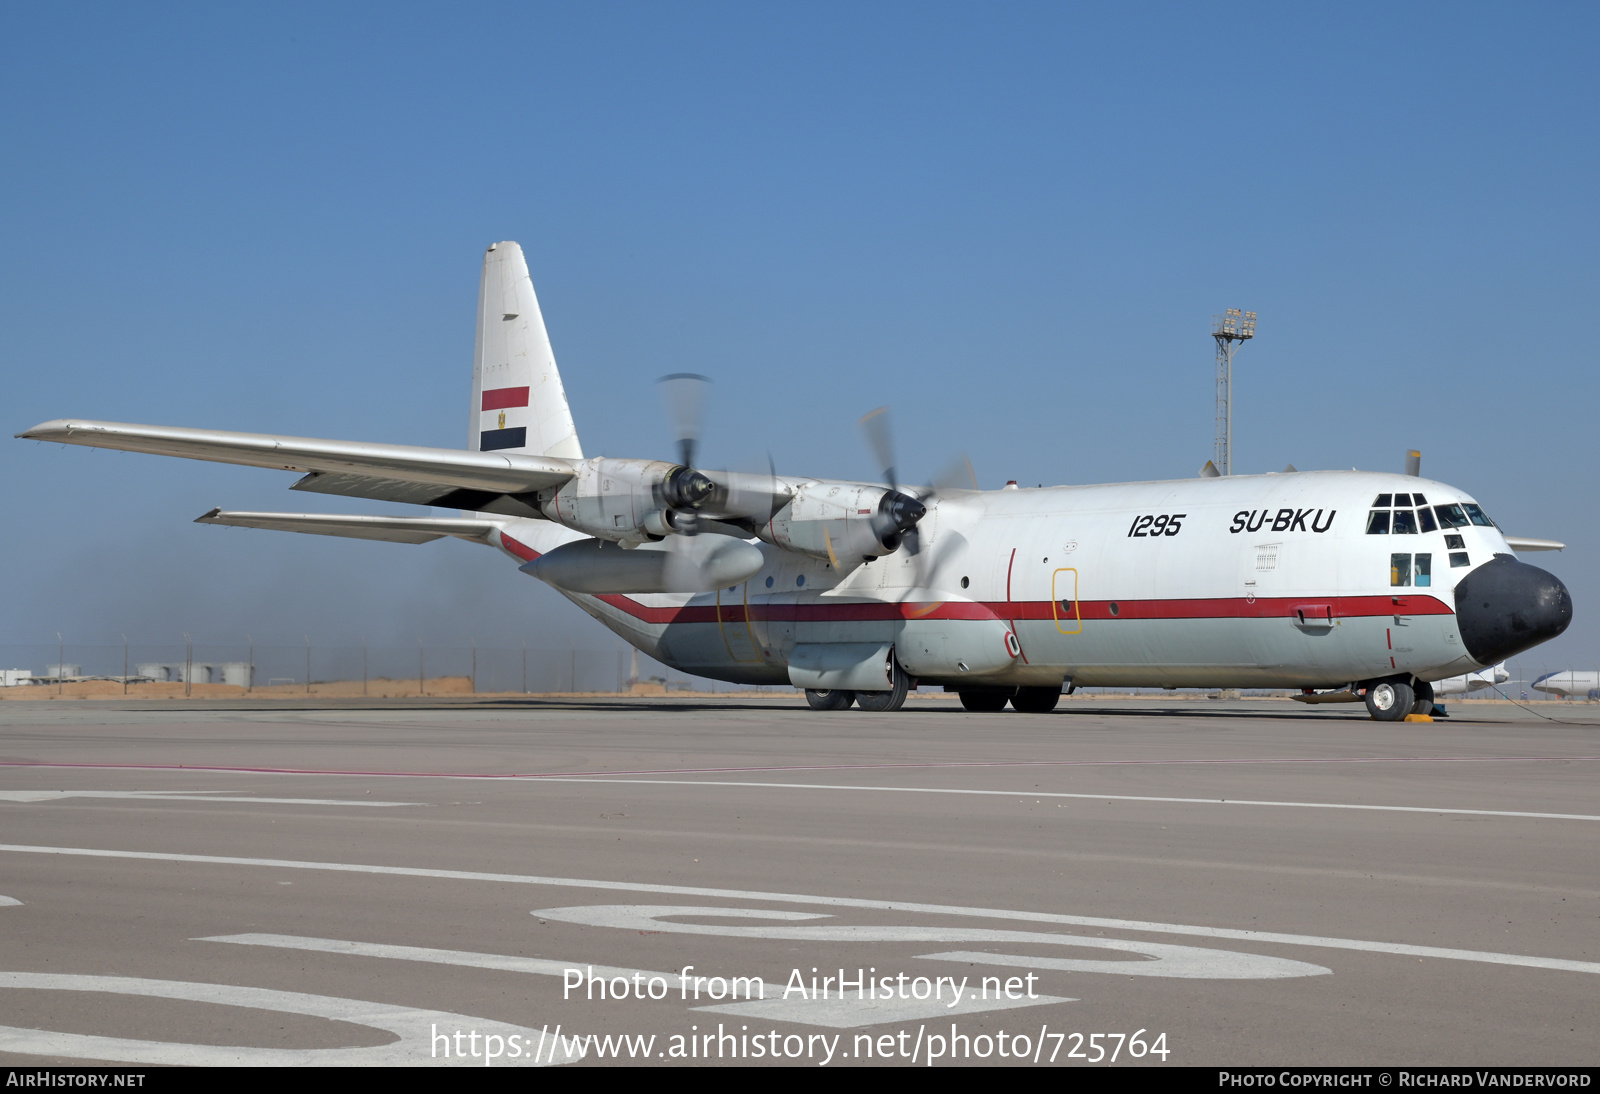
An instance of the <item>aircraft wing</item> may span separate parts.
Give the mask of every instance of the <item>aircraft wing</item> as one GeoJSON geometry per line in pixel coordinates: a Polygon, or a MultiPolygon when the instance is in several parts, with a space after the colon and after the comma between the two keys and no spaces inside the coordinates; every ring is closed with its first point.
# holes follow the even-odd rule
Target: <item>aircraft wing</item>
{"type": "Polygon", "coordinates": [[[1515,551],[1536,551],[1563,550],[1566,544],[1558,541],[1534,538],[1511,536],[1504,536],[1508,545],[1515,551]]]}
{"type": "MultiPolygon", "coordinates": [[[[437,499],[420,503],[463,508],[479,508],[451,495],[463,491],[481,497],[519,494],[562,484],[575,474],[572,460],[521,453],[483,452],[82,420],[48,421],[17,435],[22,438],[304,472],[372,482],[417,484],[440,488],[437,499]]],[[[334,492],[356,494],[357,490],[339,490],[334,492]]]]}
{"type": "Polygon", "coordinates": [[[196,523],[269,529],[354,538],[418,544],[449,536],[485,543],[488,533],[499,527],[499,523],[489,520],[274,513],[229,511],[215,508],[196,519],[196,523]]]}

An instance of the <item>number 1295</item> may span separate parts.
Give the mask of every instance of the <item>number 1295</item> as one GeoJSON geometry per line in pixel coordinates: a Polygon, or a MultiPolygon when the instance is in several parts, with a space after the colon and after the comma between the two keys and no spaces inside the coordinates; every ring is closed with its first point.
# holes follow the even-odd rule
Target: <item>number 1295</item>
{"type": "Polygon", "coordinates": [[[1128,533],[1129,538],[1140,538],[1177,535],[1181,529],[1181,521],[1188,514],[1178,513],[1179,514],[1142,515],[1135,518],[1128,533]]]}

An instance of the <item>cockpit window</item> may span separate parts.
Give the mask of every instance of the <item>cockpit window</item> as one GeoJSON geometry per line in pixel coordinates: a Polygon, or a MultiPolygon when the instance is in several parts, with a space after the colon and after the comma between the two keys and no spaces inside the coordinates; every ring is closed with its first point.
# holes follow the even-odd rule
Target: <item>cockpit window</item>
{"type": "Polygon", "coordinates": [[[1369,513],[1369,519],[1367,527],[1367,534],[1388,534],[1390,525],[1390,513],[1386,510],[1374,510],[1369,513]]]}
{"type": "Polygon", "coordinates": [[[1478,505],[1471,503],[1464,503],[1464,507],[1473,525],[1485,527],[1494,527],[1493,523],[1478,505]]]}
{"type": "Polygon", "coordinates": [[[1391,586],[1408,586],[1412,585],[1411,576],[1411,564],[1412,556],[1408,554],[1392,554],[1391,559],[1391,586]]]}
{"type": "Polygon", "coordinates": [[[1392,530],[1393,534],[1417,534],[1417,526],[1413,512],[1408,509],[1403,510],[1396,510],[1393,515],[1393,523],[1392,530]]]}
{"type": "Polygon", "coordinates": [[[1412,503],[1410,494],[1395,494],[1394,505],[1400,507],[1410,507],[1412,503]]]}
{"type": "Polygon", "coordinates": [[[1391,507],[1393,503],[1393,494],[1379,494],[1373,504],[1373,508],[1382,508],[1386,509],[1391,507]]]}
{"type": "Polygon", "coordinates": [[[1415,492],[1412,496],[1414,505],[1419,508],[1425,506],[1427,503],[1424,495],[1415,492]]]}
{"type": "Polygon", "coordinates": [[[1433,508],[1439,519],[1440,524],[1445,527],[1452,528],[1466,527],[1469,523],[1466,513],[1460,505],[1453,504],[1435,505],[1433,508]]]}
{"type": "Polygon", "coordinates": [[[1422,532],[1433,532],[1437,530],[1437,525],[1433,514],[1431,510],[1425,507],[1420,507],[1417,511],[1417,515],[1422,532]]]}

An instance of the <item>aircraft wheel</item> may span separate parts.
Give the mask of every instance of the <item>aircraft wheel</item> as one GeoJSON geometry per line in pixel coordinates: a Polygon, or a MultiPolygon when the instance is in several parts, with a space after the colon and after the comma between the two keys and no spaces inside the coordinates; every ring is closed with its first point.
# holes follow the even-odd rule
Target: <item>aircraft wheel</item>
{"type": "Polygon", "coordinates": [[[1401,682],[1385,680],[1374,684],[1367,689],[1365,702],[1372,719],[1383,721],[1401,721],[1409,713],[1416,699],[1411,685],[1401,682]]]}
{"type": "Polygon", "coordinates": [[[1017,712],[1042,714],[1052,712],[1056,707],[1060,698],[1060,687],[1019,687],[1010,700],[1011,705],[1017,712]]]}
{"type": "Polygon", "coordinates": [[[893,669],[893,690],[881,692],[868,692],[864,691],[855,693],[856,704],[862,711],[877,712],[888,712],[900,710],[906,699],[909,688],[909,678],[903,669],[895,662],[893,669]]]}
{"type": "Polygon", "coordinates": [[[995,688],[959,689],[958,694],[963,707],[970,712],[990,713],[1002,711],[1011,695],[1011,689],[995,688]]]}
{"type": "Polygon", "coordinates": [[[1424,716],[1431,715],[1434,709],[1434,693],[1431,683],[1419,681],[1414,685],[1414,700],[1410,713],[1424,716]]]}
{"type": "Polygon", "coordinates": [[[844,710],[849,708],[856,697],[854,692],[839,690],[822,690],[806,689],[805,693],[808,704],[812,710],[831,711],[844,710]]]}

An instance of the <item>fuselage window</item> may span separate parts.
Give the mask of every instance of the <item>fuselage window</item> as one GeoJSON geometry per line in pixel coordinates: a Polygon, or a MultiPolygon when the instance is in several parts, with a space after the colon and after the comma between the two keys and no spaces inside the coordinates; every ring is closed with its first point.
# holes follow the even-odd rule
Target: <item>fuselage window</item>
{"type": "Polygon", "coordinates": [[[1393,504],[1393,494],[1379,494],[1373,504],[1373,508],[1382,508],[1384,509],[1391,508],[1393,504]]]}
{"type": "Polygon", "coordinates": [[[1390,513],[1386,510],[1375,510],[1369,513],[1369,519],[1367,527],[1367,534],[1388,534],[1390,523],[1390,513]]]}
{"type": "Polygon", "coordinates": [[[1422,532],[1433,532],[1437,530],[1437,525],[1433,514],[1431,510],[1425,507],[1422,507],[1417,510],[1417,515],[1422,532]]]}
{"type": "Polygon", "coordinates": [[[1421,587],[1431,586],[1431,554],[1420,553],[1415,555],[1414,574],[1414,582],[1416,586],[1421,587]]]}
{"type": "Polygon", "coordinates": [[[1391,586],[1411,586],[1411,554],[1391,554],[1391,586]]]}
{"type": "Polygon", "coordinates": [[[1469,557],[1466,552],[1451,552],[1449,556],[1451,568],[1457,568],[1470,566],[1469,557]]]}
{"type": "Polygon", "coordinates": [[[1467,516],[1460,505],[1452,504],[1433,506],[1433,510],[1437,514],[1440,524],[1445,527],[1452,528],[1466,527],[1468,523],[1467,516]]]}
{"type": "Polygon", "coordinates": [[[1493,527],[1493,523],[1478,505],[1471,503],[1464,503],[1464,507],[1473,524],[1478,526],[1493,527]]]}
{"type": "Polygon", "coordinates": [[[1417,534],[1417,527],[1414,515],[1410,509],[1396,510],[1393,516],[1393,534],[1417,534]]]}

